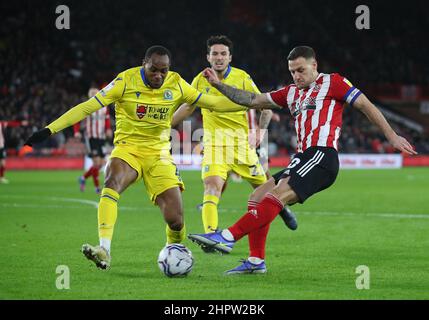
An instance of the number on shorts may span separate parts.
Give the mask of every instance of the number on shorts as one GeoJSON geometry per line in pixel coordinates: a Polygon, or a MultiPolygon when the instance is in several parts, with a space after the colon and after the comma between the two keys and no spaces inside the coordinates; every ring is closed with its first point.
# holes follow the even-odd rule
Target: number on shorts
{"type": "Polygon", "coordinates": [[[287,168],[289,169],[293,168],[299,164],[301,160],[298,158],[294,158],[290,163],[287,168]]]}

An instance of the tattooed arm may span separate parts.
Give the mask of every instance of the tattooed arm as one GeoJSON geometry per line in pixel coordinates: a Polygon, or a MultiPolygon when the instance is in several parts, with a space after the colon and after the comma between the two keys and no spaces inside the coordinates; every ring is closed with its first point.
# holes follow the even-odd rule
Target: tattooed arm
{"type": "Polygon", "coordinates": [[[243,90],[237,89],[221,82],[219,80],[214,70],[207,68],[203,71],[203,76],[207,79],[209,83],[232,101],[238,104],[246,106],[255,109],[276,109],[281,107],[272,104],[265,93],[257,94],[243,90]]]}

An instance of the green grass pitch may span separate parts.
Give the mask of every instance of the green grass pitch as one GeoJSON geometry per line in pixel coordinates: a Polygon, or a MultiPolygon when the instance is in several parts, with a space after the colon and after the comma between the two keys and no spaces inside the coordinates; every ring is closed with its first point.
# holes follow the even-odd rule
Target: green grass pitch
{"type": "MultiPolygon", "coordinates": [[[[193,271],[186,278],[166,278],[157,267],[157,256],[165,241],[165,225],[158,208],[150,204],[142,182],[132,186],[121,196],[117,223],[112,246],[112,268],[108,271],[97,270],[79,251],[83,243],[97,244],[97,218],[95,204],[99,201],[89,179],[86,193],[79,193],[77,181],[80,171],[8,172],[9,185],[0,185],[0,299],[196,299],[429,299],[429,276],[428,272],[429,244],[429,168],[407,168],[399,170],[342,170],[332,187],[314,196],[303,205],[292,206],[299,220],[299,229],[293,232],[285,228],[281,219],[277,218],[272,224],[268,239],[266,263],[269,271],[264,275],[224,276],[222,272],[239,264],[238,260],[247,256],[248,248],[247,237],[240,240],[230,255],[205,254],[197,246],[186,239],[185,243],[193,252],[195,263],[193,271]],[[56,289],[56,267],[64,264],[70,269],[70,289],[56,289]],[[366,265],[370,272],[370,289],[356,289],[356,267],[366,265]]],[[[202,232],[201,217],[195,206],[201,201],[203,189],[199,172],[181,172],[187,188],[183,195],[187,232],[202,232]]],[[[239,184],[231,182],[219,205],[220,227],[227,227],[245,212],[247,197],[251,189],[245,182],[239,184]]]]}

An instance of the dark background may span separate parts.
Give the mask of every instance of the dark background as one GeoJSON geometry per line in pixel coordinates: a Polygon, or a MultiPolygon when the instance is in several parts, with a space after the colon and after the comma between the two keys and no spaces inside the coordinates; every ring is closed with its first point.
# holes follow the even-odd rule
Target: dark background
{"type": "MultiPolygon", "coordinates": [[[[392,101],[384,99],[385,93],[378,88],[399,90],[400,86],[414,85],[424,90],[429,87],[429,46],[426,39],[429,28],[428,4],[424,1],[391,2],[387,1],[258,1],[252,0],[184,1],[48,1],[9,1],[0,3],[1,20],[0,29],[0,120],[28,120],[31,126],[6,129],[8,149],[18,150],[27,136],[35,129],[46,125],[74,105],[84,100],[91,83],[100,86],[109,82],[120,72],[130,67],[140,65],[146,49],[153,44],[162,44],[172,51],[172,70],[179,72],[189,83],[206,65],[206,40],[210,35],[226,34],[235,44],[232,65],[246,70],[251,75],[261,91],[268,91],[291,82],[287,67],[286,56],[293,47],[299,45],[311,45],[317,52],[320,72],[328,73],[337,72],[345,76],[357,87],[366,93],[370,99],[404,116],[414,113],[419,101],[392,101]],[[71,30],[56,30],[55,23],[57,16],[55,10],[58,5],[68,5],[71,15],[71,30]],[[370,7],[370,30],[357,30],[355,9],[360,3],[370,7]]],[[[373,146],[374,140],[385,141],[384,137],[361,116],[359,112],[346,110],[340,149],[346,152],[379,152],[381,148],[373,146]]],[[[270,139],[276,146],[276,153],[293,153],[293,145],[290,141],[294,133],[290,115],[281,113],[282,122],[271,124],[270,139]]],[[[393,127],[407,138],[413,141],[420,152],[429,152],[427,133],[412,131],[399,122],[392,122],[393,127]]],[[[63,138],[52,141],[52,147],[59,147],[71,136],[70,130],[65,130],[63,138]]],[[[413,117],[426,128],[427,116],[413,117]]],[[[197,114],[194,118],[196,128],[202,125],[197,114]]],[[[385,144],[381,151],[392,152],[385,144]]]]}

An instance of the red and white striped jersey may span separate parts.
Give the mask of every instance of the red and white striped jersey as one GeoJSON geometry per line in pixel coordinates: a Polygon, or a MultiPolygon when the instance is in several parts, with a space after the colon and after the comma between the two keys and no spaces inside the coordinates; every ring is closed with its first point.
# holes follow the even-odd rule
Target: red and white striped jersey
{"type": "Polygon", "coordinates": [[[5,144],[4,131],[6,127],[18,127],[22,125],[26,126],[28,124],[23,122],[25,121],[18,121],[14,120],[12,121],[0,121],[0,149],[5,147],[5,144]]]}
{"type": "MultiPolygon", "coordinates": [[[[85,121],[85,129],[86,137],[89,138],[106,139],[106,130],[110,129],[110,120],[109,109],[106,107],[98,110],[85,118],[83,121],[85,121]]],[[[78,123],[74,125],[74,132],[76,133],[80,128],[80,124],[78,123]]]]}
{"type": "Polygon", "coordinates": [[[295,84],[289,85],[276,91],[267,93],[268,99],[274,104],[283,108],[288,107],[295,120],[295,126],[297,137],[297,151],[302,152],[312,146],[317,146],[332,147],[338,150],[338,140],[340,135],[342,123],[342,115],[344,103],[352,105],[357,98],[362,92],[353,86],[347,79],[336,73],[330,74],[326,74],[320,73],[314,82],[307,89],[298,89],[295,84]]]}
{"type": "Polygon", "coordinates": [[[255,129],[259,126],[258,125],[256,117],[256,110],[254,109],[249,109],[248,113],[247,111],[248,126],[250,130],[255,129]]]}

